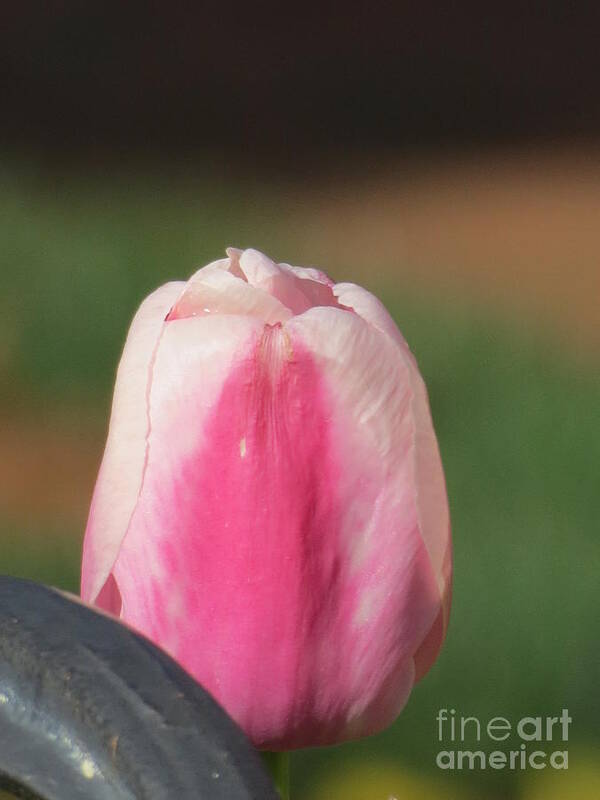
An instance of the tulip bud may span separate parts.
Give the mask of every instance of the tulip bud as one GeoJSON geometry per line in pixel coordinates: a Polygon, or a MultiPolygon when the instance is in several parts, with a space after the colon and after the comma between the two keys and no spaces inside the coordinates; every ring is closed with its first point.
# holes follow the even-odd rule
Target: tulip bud
{"type": "Polygon", "coordinates": [[[132,323],[118,372],[107,444],[91,507],[83,552],[82,597],[119,616],[168,651],[218,700],[258,746],[273,750],[334,743],[376,732],[395,720],[414,684],[434,662],[447,628],[451,579],[451,551],[448,508],[443,473],[424,383],[405,341],[381,303],[364,289],[349,283],[335,284],[320,271],[276,264],[256,250],[229,250],[228,257],[198,270],[188,282],[166,284],[145,300],[132,323]]]}

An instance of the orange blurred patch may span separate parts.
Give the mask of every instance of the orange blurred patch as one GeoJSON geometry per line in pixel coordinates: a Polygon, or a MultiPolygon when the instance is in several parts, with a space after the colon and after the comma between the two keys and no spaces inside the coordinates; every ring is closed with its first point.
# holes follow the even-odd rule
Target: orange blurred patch
{"type": "Polygon", "coordinates": [[[319,191],[305,206],[306,212],[297,262],[335,263],[345,270],[335,278],[362,281],[373,287],[395,281],[433,291],[449,303],[461,303],[466,298],[503,307],[555,328],[559,335],[574,343],[600,345],[598,305],[600,297],[600,151],[591,148],[545,149],[533,148],[513,153],[482,153],[476,156],[424,162],[393,163],[358,180],[345,176],[333,180],[327,191],[319,191]]]}
{"type": "Polygon", "coordinates": [[[19,420],[5,421],[0,442],[0,516],[11,519],[17,518],[26,523],[46,523],[51,519],[66,525],[71,529],[82,530],[85,523],[102,450],[102,441],[90,433],[58,428],[54,429],[37,424],[19,420]]]}

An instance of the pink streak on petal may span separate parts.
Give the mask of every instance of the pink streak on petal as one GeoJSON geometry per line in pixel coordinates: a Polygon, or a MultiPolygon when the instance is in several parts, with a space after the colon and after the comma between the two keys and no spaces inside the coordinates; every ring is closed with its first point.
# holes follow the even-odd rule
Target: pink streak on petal
{"type": "Polygon", "coordinates": [[[179,415],[175,404],[168,416],[156,416],[144,488],[113,572],[123,600],[123,618],[163,645],[222,703],[259,746],[281,749],[335,741],[376,731],[391,721],[409,694],[414,677],[412,657],[434,622],[439,602],[436,581],[419,530],[409,482],[405,498],[389,495],[394,485],[378,455],[337,402],[334,386],[327,383],[310,352],[278,325],[266,327],[249,352],[241,353],[207,418],[201,375],[186,373],[188,395],[197,398],[198,419],[203,419],[202,437],[193,432],[193,415],[179,415]],[[355,553],[365,527],[371,527],[374,546],[357,565],[355,553]],[[201,447],[184,447],[182,427],[192,442],[197,437],[201,447]]]}

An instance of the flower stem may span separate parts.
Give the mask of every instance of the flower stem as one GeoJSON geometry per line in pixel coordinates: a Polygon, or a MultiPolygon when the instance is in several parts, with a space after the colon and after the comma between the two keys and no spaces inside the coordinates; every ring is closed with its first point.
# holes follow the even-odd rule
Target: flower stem
{"type": "Polygon", "coordinates": [[[288,752],[279,752],[263,751],[261,754],[266,765],[271,775],[282,800],[290,800],[290,757],[288,752]]]}

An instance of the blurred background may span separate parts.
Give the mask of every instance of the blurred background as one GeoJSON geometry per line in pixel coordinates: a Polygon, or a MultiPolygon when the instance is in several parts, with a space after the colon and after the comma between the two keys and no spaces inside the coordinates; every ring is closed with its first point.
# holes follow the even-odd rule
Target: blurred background
{"type": "Polygon", "coordinates": [[[142,298],[153,288],[222,255],[226,245],[259,247],[277,260],[322,267],[336,279],[361,282],[384,299],[415,352],[427,381],[447,476],[455,541],[455,602],[445,651],[389,731],[356,744],[296,754],[292,767],[297,800],[469,799],[584,800],[600,797],[598,523],[600,516],[600,89],[599,6],[581,3],[478,4],[322,3],[314,6],[275,4],[98,2],[24,0],[3,7],[0,42],[0,287],[4,305],[0,320],[0,570],[77,591],[80,551],[88,507],[105,439],[114,375],[129,321],[142,298]],[[436,714],[441,707],[480,717],[556,716],[567,707],[572,719],[569,771],[439,770],[436,714]]]}

